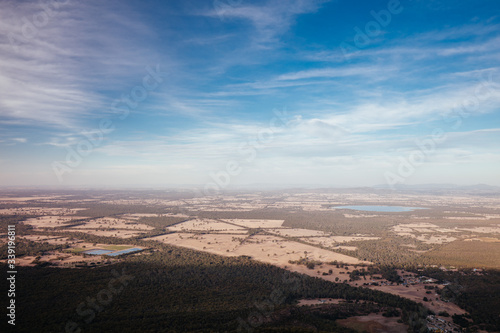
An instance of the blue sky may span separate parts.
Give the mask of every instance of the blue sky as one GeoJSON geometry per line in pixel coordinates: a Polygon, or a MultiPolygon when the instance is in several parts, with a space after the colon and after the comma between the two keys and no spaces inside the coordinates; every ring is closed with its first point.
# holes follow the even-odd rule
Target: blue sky
{"type": "Polygon", "coordinates": [[[189,184],[208,189],[225,188],[249,184],[347,186],[440,183],[500,185],[500,3],[496,1],[401,0],[381,1],[256,1],[234,0],[200,1],[53,1],[1,1],[0,9],[0,185],[109,186],[164,186],[189,184]]]}

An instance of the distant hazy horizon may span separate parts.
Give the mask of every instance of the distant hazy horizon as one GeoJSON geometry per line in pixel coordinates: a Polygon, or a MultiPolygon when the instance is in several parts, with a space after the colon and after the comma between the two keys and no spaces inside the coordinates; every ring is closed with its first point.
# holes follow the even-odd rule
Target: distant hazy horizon
{"type": "Polygon", "coordinates": [[[168,184],[164,185],[158,184],[142,184],[132,185],[128,184],[112,185],[87,185],[41,185],[37,186],[31,185],[0,185],[0,190],[9,191],[13,193],[29,191],[52,191],[56,192],[75,191],[132,191],[158,191],[190,193],[196,196],[205,196],[209,195],[235,192],[252,193],[256,192],[293,191],[305,192],[312,191],[335,191],[364,190],[368,193],[387,192],[396,192],[429,191],[429,193],[437,193],[445,191],[454,191],[468,193],[467,191],[477,191],[477,193],[500,193],[500,186],[485,184],[469,184],[465,185],[449,184],[411,184],[392,186],[381,184],[370,186],[328,186],[317,184],[282,184],[278,185],[268,184],[253,184],[231,185],[223,189],[218,189],[217,192],[203,189],[206,184],[168,184]]]}

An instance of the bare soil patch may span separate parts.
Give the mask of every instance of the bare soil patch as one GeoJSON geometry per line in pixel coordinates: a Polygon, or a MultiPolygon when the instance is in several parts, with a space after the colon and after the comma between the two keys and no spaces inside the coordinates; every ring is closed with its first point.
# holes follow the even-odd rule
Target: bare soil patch
{"type": "Polygon", "coordinates": [[[67,231],[72,232],[79,232],[91,234],[99,236],[113,237],[124,238],[129,238],[131,237],[140,235],[144,233],[145,232],[130,230],[104,230],[84,229],[80,229],[72,227],[73,228],[66,228],[62,231],[67,232],[67,231]]]}
{"type": "Polygon", "coordinates": [[[273,220],[251,219],[225,219],[222,221],[225,221],[241,226],[248,228],[280,228],[284,222],[284,220],[273,220]]]}
{"type": "Polygon", "coordinates": [[[282,228],[278,229],[272,229],[268,230],[268,232],[279,235],[279,236],[292,237],[312,237],[325,236],[329,235],[328,233],[321,231],[307,229],[293,228],[282,228]]]}
{"type": "Polygon", "coordinates": [[[361,262],[359,259],[319,248],[309,245],[291,241],[285,239],[277,236],[265,235],[244,236],[225,234],[212,234],[174,233],[150,238],[148,239],[161,241],[169,244],[176,245],[227,256],[238,256],[243,255],[250,256],[256,260],[281,266],[287,265],[289,260],[297,260],[306,257],[312,260],[327,261],[341,261],[356,264],[361,262]]]}
{"type": "Polygon", "coordinates": [[[301,240],[309,243],[316,244],[326,247],[334,247],[341,243],[353,241],[374,240],[379,239],[379,237],[359,236],[330,236],[326,237],[319,237],[301,238],[301,240]]]}
{"type": "Polygon", "coordinates": [[[209,219],[195,219],[184,222],[168,227],[168,230],[177,231],[236,231],[234,230],[242,231],[242,230],[246,232],[246,229],[240,226],[234,225],[231,224],[209,219]]]}
{"type": "Polygon", "coordinates": [[[87,217],[69,216],[57,216],[47,215],[28,219],[23,223],[31,225],[36,228],[50,228],[63,227],[68,224],[69,221],[74,220],[83,219],[87,217]]]}
{"type": "Polygon", "coordinates": [[[155,228],[144,224],[141,224],[122,219],[113,218],[109,217],[104,218],[100,218],[91,220],[82,225],[77,226],[80,229],[108,229],[112,228],[117,229],[122,229],[143,230],[151,230],[155,228]]]}
{"type": "Polygon", "coordinates": [[[68,208],[54,208],[32,207],[17,207],[19,208],[0,209],[0,215],[72,215],[76,213],[81,210],[86,210],[83,208],[74,208],[70,209],[68,208]]]}
{"type": "Polygon", "coordinates": [[[443,311],[447,311],[450,315],[457,314],[463,314],[467,312],[453,303],[440,300],[440,297],[433,292],[432,294],[427,294],[424,285],[411,285],[407,287],[402,285],[384,286],[370,286],[369,289],[375,289],[407,298],[416,302],[422,303],[427,307],[436,313],[443,311]],[[425,296],[432,301],[426,302],[422,301],[425,296]]]}
{"type": "MultiPolygon", "coordinates": [[[[101,262],[106,261],[113,262],[117,260],[113,259],[103,259],[99,256],[89,256],[85,257],[81,255],[71,253],[56,251],[50,251],[39,257],[38,262],[50,262],[51,266],[62,267],[70,267],[75,264],[78,263],[101,262]]],[[[36,266],[37,262],[35,256],[24,256],[22,257],[16,258],[16,265],[21,266],[27,266],[32,267],[36,266]]]]}

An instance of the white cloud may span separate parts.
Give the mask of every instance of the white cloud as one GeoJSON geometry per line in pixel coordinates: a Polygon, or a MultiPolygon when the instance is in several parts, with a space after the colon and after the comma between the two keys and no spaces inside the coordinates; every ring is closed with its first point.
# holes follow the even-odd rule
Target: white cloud
{"type": "Polygon", "coordinates": [[[253,34],[253,42],[255,47],[260,48],[274,48],[273,44],[279,42],[279,36],[288,30],[294,22],[296,16],[300,14],[316,12],[323,3],[329,2],[331,0],[293,0],[287,1],[271,0],[262,5],[256,5],[245,2],[241,2],[241,4],[229,5],[219,8],[215,8],[203,14],[205,15],[221,19],[240,19],[249,21],[255,29],[255,34],[253,34]]]}
{"type": "Polygon", "coordinates": [[[27,139],[25,138],[13,138],[12,140],[19,143],[26,143],[27,141],[27,139]]]}
{"type": "MultiPolygon", "coordinates": [[[[68,2],[55,7],[49,3],[50,15],[46,13],[38,2],[29,2],[3,1],[0,5],[0,31],[2,36],[0,40],[0,88],[2,92],[0,103],[0,117],[2,121],[23,125],[50,126],[71,129],[78,128],[84,119],[95,115],[108,108],[112,101],[98,91],[122,89],[125,79],[135,76],[139,82],[145,74],[145,65],[151,65],[153,55],[139,45],[133,45],[138,42],[137,36],[147,39],[152,33],[130,13],[124,13],[116,10],[110,10],[101,3],[93,2],[68,2]],[[45,21],[38,21],[45,17],[45,21]]],[[[120,4],[121,9],[126,12],[126,6],[120,4]]]]}
{"type": "Polygon", "coordinates": [[[384,66],[348,66],[350,67],[330,68],[326,68],[307,70],[279,75],[275,80],[297,80],[313,78],[334,78],[339,77],[362,76],[373,76],[394,71],[397,68],[391,68],[384,66]]]}

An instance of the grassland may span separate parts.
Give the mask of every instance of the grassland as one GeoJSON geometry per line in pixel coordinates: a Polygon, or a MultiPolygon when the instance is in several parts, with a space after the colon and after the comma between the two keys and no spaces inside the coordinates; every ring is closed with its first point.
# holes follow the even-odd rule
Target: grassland
{"type": "Polygon", "coordinates": [[[430,251],[425,253],[425,256],[438,265],[442,264],[451,265],[457,267],[484,268],[500,268],[500,242],[482,241],[478,240],[470,241],[461,241],[456,241],[440,246],[430,251]]]}

